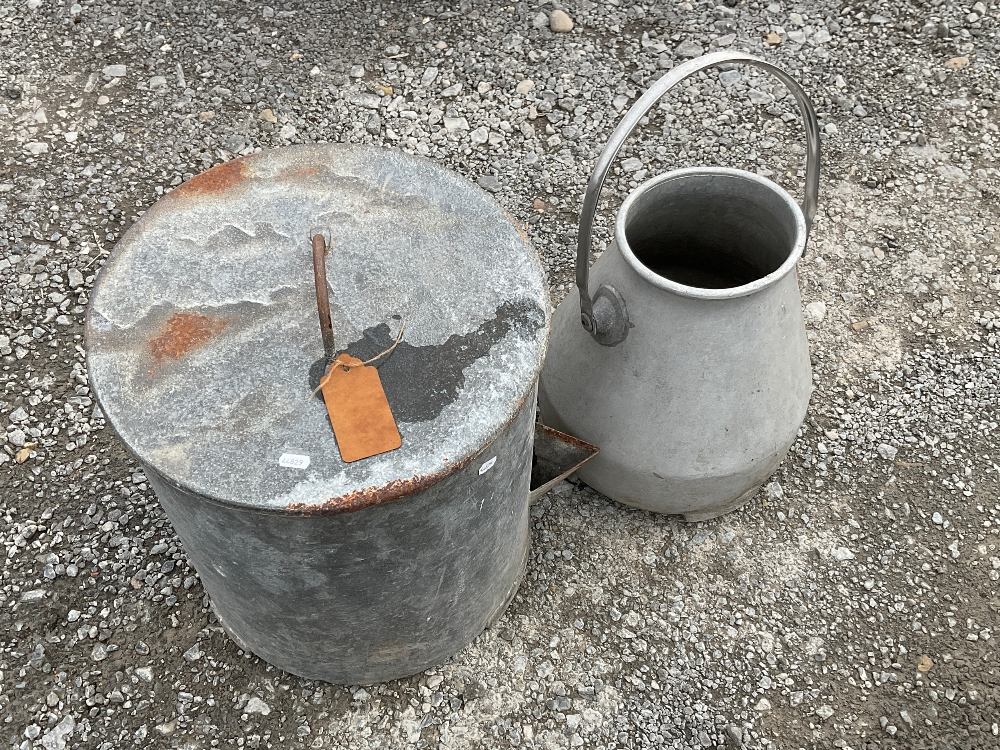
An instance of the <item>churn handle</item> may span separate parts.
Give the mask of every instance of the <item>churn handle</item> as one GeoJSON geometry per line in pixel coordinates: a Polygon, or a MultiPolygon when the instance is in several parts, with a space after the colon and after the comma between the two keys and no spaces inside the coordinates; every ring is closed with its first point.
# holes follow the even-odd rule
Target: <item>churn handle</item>
{"type": "Polygon", "coordinates": [[[601,344],[612,346],[624,339],[627,332],[627,316],[621,296],[612,286],[602,285],[592,299],[589,290],[589,260],[592,242],[592,229],[601,191],[607,175],[623,144],[641,120],[668,91],[688,76],[705,69],[728,63],[742,63],[759,68],[776,76],[794,96],[799,106],[806,135],[807,149],[805,192],[802,208],[808,232],[816,212],[819,184],[819,125],[813,105],[799,84],[785,72],[771,63],[745,53],[724,51],[708,54],[678,65],[660,78],[632,105],[613,132],[599,158],[589,181],[581,210],[577,242],[576,281],[580,293],[581,321],[584,328],[601,344]],[[595,315],[595,302],[601,302],[601,307],[595,315]]]}

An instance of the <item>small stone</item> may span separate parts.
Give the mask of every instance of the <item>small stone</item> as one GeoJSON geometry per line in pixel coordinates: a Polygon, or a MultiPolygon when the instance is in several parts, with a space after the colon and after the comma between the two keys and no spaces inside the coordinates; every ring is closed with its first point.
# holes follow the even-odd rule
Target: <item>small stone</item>
{"type": "Polygon", "coordinates": [[[81,271],[75,268],[70,268],[67,273],[68,283],[71,288],[78,288],[84,285],[84,277],[81,271]]]}
{"type": "Polygon", "coordinates": [[[67,131],[64,135],[64,139],[69,143],[75,143],[78,139],[78,131],[67,131]]]}
{"type": "Polygon", "coordinates": [[[102,72],[106,77],[115,78],[125,77],[128,68],[122,64],[112,64],[114,65],[109,65],[103,68],[102,72]]]}
{"type": "Polygon", "coordinates": [[[820,301],[813,301],[806,305],[805,311],[808,319],[814,323],[822,322],[826,316],[827,310],[826,302],[820,301]]]}
{"type": "Polygon", "coordinates": [[[481,126],[471,132],[470,136],[471,140],[474,145],[482,145],[488,142],[489,136],[489,132],[487,128],[481,126]]]}
{"type": "Polygon", "coordinates": [[[297,133],[297,129],[293,125],[289,124],[284,124],[279,132],[279,137],[284,140],[289,140],[295,137],[297,133]]]}
{"type": "Polygon", "coordinates": [[[23,603],[36,603],[42,601],[47,596],[47,591],[43,589],[34,589],[22,593],[19,600],[23,603]]]}
{"type": "Polygon", "coordinates": [[[79,620],[81,614],[78,610],[72,609],[67,613],[67,621],[71,623],[79,620]]]}
{"type": "Polygon", "coordinates": [[[421,77],[421,84],[425,86],[430,85],[437,77],[439,71],[437,67],[427,67],[421,77]]]}
{"type": "Polygon", "coordinates": [[[828,30],[824,28],[822,28],[813,35],[812,40],[815,45],[824,44],[831,41],[832,37],[828,30]]]}
{"type": "Polygon", "coordinates": [[[470,126],[466,118],[464,117],[444,117],[443,122],[445,129],[451,132],[459,130],[468,130],[470,126]]]}
{"type": "Polygon", "coordinates": [[[944,518],[940,512],[934,512],[932,515],[932,522],[936,525],[942,525],[944,522],[944,518]]]}
{"type": "Polygon", "coordinates": [[[382,128],[382,119],[377,113],[373,113],[371,117],[366,121],[365,128],[367,132],[373,135],[380,135],[382,128]]]}
{"type": "Polygon", "coordinates": [[[846,547],[835,547],[831,552],[831,556],[836,560],[841,561],[848,561],[854,559],[854,555],[852,551],[846,547]]]}
{"type": "Polygon", "coordinates": [[[189,662],[194,662],[200,659],[204,655],[199,644],[197,642],[182,655],[184,659],[189,662]]]}
{"type": "Polygon", "coordinates": [[[43,142],[39,142],[29,142],[25,144],[25,148],[31,155],[39,155],[48,152],[48,144],[43,142]]]}
{"type": "Polygon", "coordinates": [[[526,79],[519,82],[515,88],[516,92],[521,95],[525,95],[531,91],[535,86],[534,82],[530,79],[526,79]]]}
{"type": "Polygon", "coordinates": [[[175,718],[174,720],[160,724],[155,727],[155,731],[164,736],[168,736],[172,734],[176,731],[177,722],[175,718]]]}
{"type": "Polygon", "coordinates": [[[97,98],[96,103],[100,106],[104,106],[110,102],[110,98],[105,95],[101,95],[97,98]]]}
{"type": "Polygon", "coordinates": [[[732,85],[738,83],[742,78],[742,74],[740,70],[726,70],[719,73],[719,81],[725,85],[732,85]]]}
{"type": "Polygon", "coordinates": [[[477,180],[477,184],[481,187],[490,192],[497,192],[501,187],[500,183],[496,175],[482,175],[477,180]]]}
{"type": "Polygon", "coordinates": [[[106,648],[103,644],[98,643],[93,648],[90,655],[92,660],[96,662],[100,662],[106,659],[108,654],[106,648]]]}
{"type": "Polygon", "coordinates": [[[834,714],[834,710],[831,706],[827,705],[823,705],[816,709],[815,714],[825,721],[829,719],[834,714]]]}
{"type": "Polygon", "coordinates": [[[454,97],[459,95],[462,89],[462,83],[456,83],[444,89],[441,93],[441,97],[454,97]]]}
{"type": "Polygon", "coordinates": [[[269,715],[272,712],[270,706],[257,696],[253,696],[248,701],[244,710],[248,714],[259,714],[265,716],[269,715]]]}
{"type": "Polygon", "coordinates": [[[134,670],[137,677],[144,682],[148,684],[152,683],[154,675],[152,669],[149,667],[139,667],[134,670]]]}
{"type": "Polygon", "coordinates": [[[632,157],[621,161],[621,169],[626,172],[635,172],[643,168],[643,162],[638,158],[632,157]]]}
{"type": "Polygon", "coordinates": [[[755,709],[759,712],[766,712],[771,710],[772,706],[769,700],[765,698],[761,698],[755,705],[755,709]]]}
{"type": "Polygon", "coordinates": [[[365,68],[361,65],[356,65],[351,67],[349,74],[351,78],[363,78],[366,74],[365,68]]]}
{"type": "Polygon", "coordinates": [[[29,415],[23,407],[19,407],[10,414],[9,418],[12,423],[22,423],[28,421],[29,415]]]}
{"type": "Polygon", "coordinates": [[[688,58],[698,57],[704,53],[704,48],[698,43],[692,40],[685,40],[676,47],[675,52],[679,57],[688,58]]]}
{"type": "Polygon", "coordinates": [[[555,9],[550,14],[548,19],[549,27],[554,33],[566,33],[571,31],[575,25],[571,17],[563,9],[555,9]]]}
{"type": "Polygon", "coordinates": [[[41,746],[46,750],[65,750],[68,745],[67,741],[72,735],[75,730],[76,725],[75,720],[72,716],[66,716],[61,719],[57,725],[43,735],[40,741],[41,746]]]}
{"type": "Polygon", "coordinates": [[[933,660],[927,655],[922,655],[918,658],[916,668],[919,673],[927,673],[933,668],[934,664],[933,660]]]}
{"type": "Polygon", "coordinates": [[[743,736],[743,732],[742,728],[733,724],[727,725],[724,732],[727,746],[732,748],[736,748],[740,749],[744,747],[743,736]]]}
{"type": "Polygon", "coordinates": [[[162,76],[154,76],[149,79],[147,86],[152,91],[161,91],[167,89],[168,85],[166,77],[162,76]]]}
{"type": "Polygon", "coordinates": [[[965,56],[959,56],[948,59],[943,65],[950,70],[956,71],[968,66],[970,62],[969,58],[965,56]]]}
{"type": "Polygon", "coordinates": [[[772,31],[767,34],[764,38],[765,43],[772,46],[776,46],[781,44],[783,40],[782,36],[776,32],[772,31]]]}
{"type": "Polygon", "coordinates": [[[278,120],[274,113],[272,109],[268,108],[262,110],[258,116],[260,120],[273,124],[277,124],[278,120]]]}
{"type": "Polygon", "coordinates": [[[882,443],[877,448],[878,454],[884,459],[890,461],[895,460],[899,450],[893,446],[886,443],[882,443]]]}

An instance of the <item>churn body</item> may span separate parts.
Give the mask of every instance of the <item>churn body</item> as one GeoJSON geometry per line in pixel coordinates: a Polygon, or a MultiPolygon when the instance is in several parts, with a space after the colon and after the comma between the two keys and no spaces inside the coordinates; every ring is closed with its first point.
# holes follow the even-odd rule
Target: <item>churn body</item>
{"type": "Polygon", "coordinates": [[[775,65],[741,52],[721,51],[683,62],[655,82],[626,112],[597,161],[584,198],[577,244],[577,288],[558,306],[553,319],[553,344],[541,380],[540,406],[543,422],[600,446],[600,453],[578,471],[584,481],[621,503],[699,521],[723,514],[746,502],[785,457],[806,414],[812,386],[807,340],[801,315],[796,267],[804,252],[818,199],[820,150],[818,117],[807,95],[794,79],[775,65]],[[665,94],[687,77],[736,62],[773,74],[788,88],[799,107],[806,138],[805,194],[801,208],[780,186],[754,173],[721,167],[691,167],[656,176],[636,188],[623,203],[615,222],[614,242],[589,270],[592,227],[604,181],[623,143],[665,94]]]}
{"type": "Polygon", "coordinates": [[[794,264],[802,245],[791,255],[792,267],[756,292],[728,298],[704,298],[700,289],[688,289],[654,277],[628,250],[622,253],[627,220],[637,197],[650,188],[645,184],[623,205],[616,239],[590,270],[595,285],[612,284],[627,302],[630,326],[626,340],[613,347],[599,345],[580,324],[578,292],[574,289],[558,307],[552,320],[552,346],[542,378],[540,405],[543,421],[601,446],[600,453],[577,472],[582,481],[621,503],[664,513],[680,514],[695,522],[738,508],[775,471],[789,449],[806,414],[812,387],[809,355],[794,264]]]}
{"type": "Polygon", "coordinates": [[[381,149],[328,145],[279,149],[223,164],[190,180],[157,203],[122,239],[100,275],[88,316],[88,360],[95,391],[111,426],[140,461],[199,574],[220,619],[236,640],[273,664],[303,676],[358,685],[408,675],[439,663],[466,645],[506,607],[521,577],[528,546],[528,487],[537,381],[547,338],[547,293],[539,260],[519,229],[485,192],[427,160],[381,149]],[[342,461],[322,398],[313,393],[325,366],[308,240],[318,230],[328,236],[327,281],[338,348],[364,360],[397,346],[375,364],[403,440],[399,449],[351,463],[342,461]]]}

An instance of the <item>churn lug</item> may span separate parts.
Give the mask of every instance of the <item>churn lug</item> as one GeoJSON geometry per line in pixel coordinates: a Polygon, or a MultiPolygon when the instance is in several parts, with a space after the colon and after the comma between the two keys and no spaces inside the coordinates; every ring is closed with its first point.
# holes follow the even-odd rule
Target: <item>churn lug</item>
{"type": "Polygon", "coordinates": [[[603,346],[616,346],[625,340],[632,325],[629,319],[626,304],[624,298],[615,287],[608,285],[601,285],[594,296],[592,310],[593,329],[591,333],[597,342],[603,346]]]}

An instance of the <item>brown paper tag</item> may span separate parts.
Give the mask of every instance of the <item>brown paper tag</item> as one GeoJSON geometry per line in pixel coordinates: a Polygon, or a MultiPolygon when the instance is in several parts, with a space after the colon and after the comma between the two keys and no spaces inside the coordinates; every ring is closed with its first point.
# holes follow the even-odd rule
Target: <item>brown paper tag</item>
{"type": "Polygon", "coordinates": [[[353,462],[399,448],[402,443],[396,422],[390,408],[376,367],[362,365],[361,360],[341,352],[330,367],[322,386],[322,392],[342,459],[346,462],[353,462]],[[337,363],[355,365],[349,368],[342,367],[337,363]]]}

